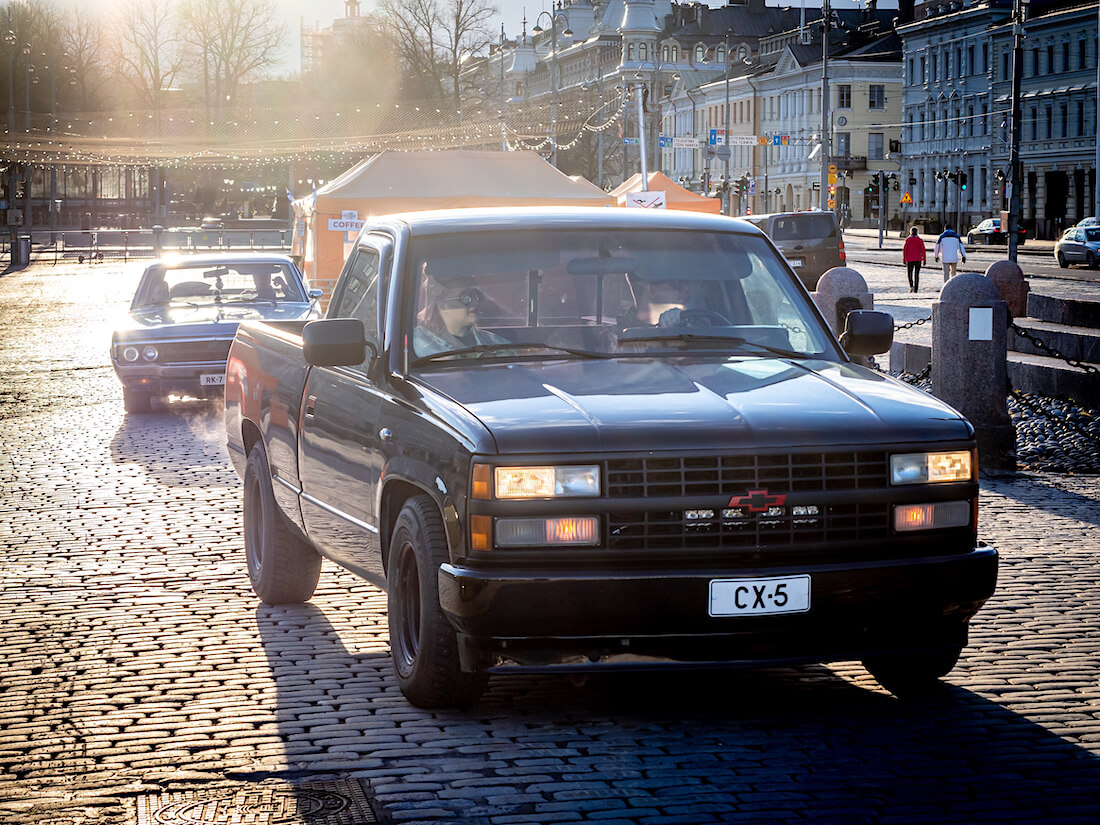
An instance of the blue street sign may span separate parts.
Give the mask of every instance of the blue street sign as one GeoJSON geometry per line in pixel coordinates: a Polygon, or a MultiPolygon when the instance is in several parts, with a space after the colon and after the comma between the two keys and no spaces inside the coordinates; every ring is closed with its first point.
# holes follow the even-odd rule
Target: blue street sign
{"type": "Polygon", "coordinates": [[[4,210],[7,209],[9,205],[7,200],[0,200],[0,210],[4,210]]]}
{"type": "Polygon", "coordinates": [[[665,148],[672,147],[673,143],[673,140],[671,136],[667,136],[661,135],[659,138],[659,148],[665,148]]]}
{"type": "Polygon", "coordinates": [[[621,139],[624,145],[639,145],[639,138],[625,137],[621,139]]]}
{"type": "Polygon", "coordinates": [[[749,181],[748,194],[753,195],[757,194],[757,182],[754,178],[749,181]]]}

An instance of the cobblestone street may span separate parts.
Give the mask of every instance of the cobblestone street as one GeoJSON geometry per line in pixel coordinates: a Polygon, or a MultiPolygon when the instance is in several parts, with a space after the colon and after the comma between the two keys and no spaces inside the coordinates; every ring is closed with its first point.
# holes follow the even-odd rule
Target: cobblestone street
{"type": "Polygon", "coordinates": [[[108,353],[113,321],[126,310],[143,263],[51,266],[47,263],[0,276],[0,445],[0,599],[0,824],[5,825],[206,825],[212,823],[351,825],[368,822],[559,823],[954,823],[1095,825],[1100,819],[1100,476],[1009,474],[983,479],[980,534],[1002,553],[999,589],[972,626],[971,643],[937,695],[902,703],[880,688],[860,665],[605,677],[577,684],[558,677],[494,676],[483,703],[468,712],[428,712],[411,707],[397,690],[388,656],[384,593],[326,562],[317,595],[304,607],[267,608],[249,588],[241,531],[241,485],[226,459],[220,409],[193,403],[127,417],[108,353]]]}

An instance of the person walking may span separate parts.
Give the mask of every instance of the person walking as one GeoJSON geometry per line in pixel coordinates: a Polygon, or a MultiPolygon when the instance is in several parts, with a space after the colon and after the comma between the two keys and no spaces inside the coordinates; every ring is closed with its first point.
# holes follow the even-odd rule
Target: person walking
{"type": "Polygon", "coordinates": [[[917,293],[919,288],[919,276],[922,265],[927,263],[927,252],[925,244],[919,236],[917,227],[913,226],[903,246],[903,260],[906,266],[909,285],[911,293],[917,293]]]}
{"type": "Polygon", "coordinates": [[[944,283],[956,275],[957,263],[966,261],[965,248],[961,239],[954,229],[948,228],[938,238],[934,248],[934,257],[936,262],[942,261],[944,276],[944,283]]]}

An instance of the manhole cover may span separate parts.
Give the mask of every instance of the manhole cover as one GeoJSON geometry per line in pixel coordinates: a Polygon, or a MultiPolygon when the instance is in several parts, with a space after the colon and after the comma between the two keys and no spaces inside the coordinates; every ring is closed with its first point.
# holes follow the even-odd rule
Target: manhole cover
{"type": "Polygon", "coordinates": [[[282,783],[235,785],[221,785],[196,791],[174,792],[139,797],[137,801],[137,825],[360,825],[377,822],[358,782],[346,780],[294,784],[282,783]]]}

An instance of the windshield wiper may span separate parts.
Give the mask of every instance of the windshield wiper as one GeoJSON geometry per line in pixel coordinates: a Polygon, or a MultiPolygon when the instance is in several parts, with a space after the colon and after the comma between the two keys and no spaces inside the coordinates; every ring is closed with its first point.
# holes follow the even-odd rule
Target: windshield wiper
{"type": "Polygon", "coordinates": [[[522,343],[500,342],[478,345],[460,349],[444,351],[420,357],[414,360],[411,365],[416,366],[428,363],[446,360],[457,357],[481,353],[490,353],[495,352],[503,356],[517,355],[519,351],[532,350],[562,353],[582,358],[607,359],[615,356],[611,354],[563,347],[540,343],[522,343]]]}
{"type": "Polygon", "coordinates": [[[768,353],[790,358],[808,358],[809,354],[757,342],[738,336],[685,332],[638,336],[620,336],[620,341],[637,342],[662,342],[673,341],[734,344],[740,347],[753,347],[768,353]]]}

